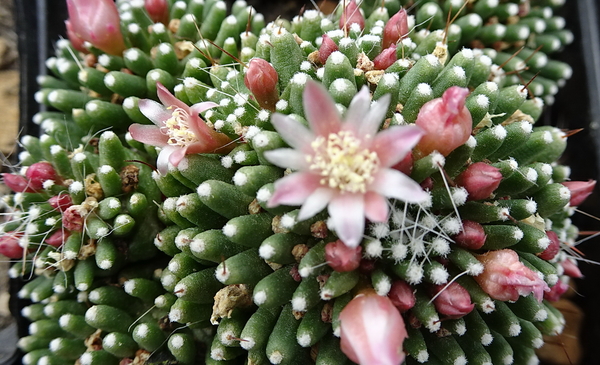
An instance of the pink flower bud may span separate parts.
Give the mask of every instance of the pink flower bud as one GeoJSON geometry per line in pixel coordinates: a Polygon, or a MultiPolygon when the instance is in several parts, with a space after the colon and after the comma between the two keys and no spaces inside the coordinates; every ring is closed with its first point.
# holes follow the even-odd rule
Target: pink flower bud
{"type": "Polygon", "coordinates": [[[434,99],[424,104],[420,110],[415,123],[425,131],[425,133],[417,145],[417,149],[420,151],[422,156],[428,155],[435,150],[446,156],[452,151],[466,142],[471,134],[472,128],[472,118],[465,104],[469,89],[453,86],[446,90],[441,98],[434,99]]]}
{"type": "Polygon", "coordinates": [[[587,181],[571,181],[563,182],[562,185],[566,186],[570,190],[571,194],[569,205],[572,206],[578,206],[593,192],[596,182],[595,180],[589,180],[587,181]]]}
{"type": "Polygon", "coordinates": [[[85,217],[81,214],[84,210],[81,205],[73,205],[67,208],[63,214],[62,220],[62,224],[65,229],[76,232],[82,232],[85,221],[85,217]]]}
{"type": "Polygon", "coordinates": [[[246,87],[250,90],[261,107],[271,111],[275,111],[275,105],[279,99],[279,93],[277,89],[278,80],[278,76],[277,72],[269,62],[259,58],[252,58],[249,63],[249,67],[245,75],[244,80],[246,87]]]}
{"type": "Polygon", "coordinates": [[[480,200],[488,198],[499,185],[503,177],[500,171],[500,169],[483,162],[476,162],[467,167],[455,180],[456,184],[465,188],[469,194],[468,199],[471,200],[480,200]]]}
{"type": "Polygon", "coordinates": [[[514,251],[509,249],[503,249],[501,250],[493,251],[477,256],[477,258],[484,266],[484,271],[479,275],[474,277],[483,290],[494,299],[505,301],[515,301],[521,296],[526,296],[533,293],[538,302],[542,300],[544,291],[550,290],[546,283],[534,272],[520,262],[518,254],[514,251]]]}
{"type": "Polygon", "coordinates": [[[328,58],[333,52],[338,51],[338,47],[332,39],[326,34],[325,33],[322,37],[322,42],[318,52],[319,60],[323,65],[325,64],[328,58]]]}
{"type": "Polygon", "coordinates": [[[403,280],[397,280],[392,283],[388,296],[395,307],[403,313],[411,309],[415,305],[416,301],[415,293],[415,289],[403,280]]]}
{"type": "Polygon", "coordinates": [[[365,25],[365,20],[359,8],[354,0],[350,0],[344,9],[340,18],[339,25],[342,30],[348,31],[353,23],[357,23],[361,30],[363,30],[365,25]]]}
{"type": "Polygon", "coordinates": [[[472,250],[476,250],[481,248],[484,244],[486,239],[486,235],[482,225],[476,222],[468,220],[462,220],[462,226],[463,228],[461,232],[454,236],[452,238],[457,245],[464,248],[472,250]]]}
{"type": "Polygon", "coordinates": [[[397,365],[403,362],[405,356],[403,352],[403,342],[407,335],[404,322],[400,314],[389,298],[377,295],[372,292],[361,294],[352,299],[340,313],[341,349],[350,360],[358,364],[385,365],[397,365]]]}
{"type": "Polygon", "coordinates": [[[408,176],[410,176],[412,172],[413,166],[414,164],[412,151],[409,151],[405,157],[398,163],[395,165],[391,167],[403,173],[408,176]]]}
{"type": "Polygon", "coordinates": [[[380,54],[375,57],[373,61],[375,70],[385,70],[397,61],[396,44],[394,43],[387,48],[383,50],[380,54]]]}
{"type": "Polygon", "coordinates": [[[47,244],[54,247],[60,247],[66,240],[69,236],[71,232],[64,230],[58,230],[51,235],[43,241],[47,244]]]}
{"type": "Polygon", "coordinates": [[[471,298],[467,290],[456,282],[453,282],[448,285],[436,285],[432,291],[432,295],[436,296],[433,302],[438,312],[448,318],[459,318],[471,312],[474,308],[474,303],[472,303],[471,298]]]}
{"type": "Polygon", "coordinates": [[[7,173],[2,173],[3,181],[5,185],[15,192],[25,192],[30,193],[35,191],[30,185],[29,181],[24,177],[20,175],[7,173]]]}
{"type": "Polygon", "coordinates": [[[48,162],[43,161],[35,163],[28,167],[26,172],[26,176],[29,181],[30,186],[35,190],[39,190],[43,189],[43,185],[45,181],[50,180],[57,181],[57,175],[55,170],[53,166],[48,162]]]}
{"type": "Polygon", "coordinates": [[[55,209],[61,212],[63,212],[72,205],[72,201],[71,197],[67,194],[62,194],[51,197],[48,201],[48,203],[55,209]]]}
{"type": "Polygon", "coordinates": [[[151,19],[156,23],[162,23],[167,25],[169,21],[169,11],[168,4],[166,0],[145,0],[145,7],[151,19]]]}
{"type": "Polygon", "coordinates": [[[405,9],[401,8],[386,24],[383,31],[383,35],[382,48],[388,48],[390,45],[395,44],[401,39],[407,35],[409,30],[408,29],[407,14],[405,9]]]}
{"type": "Polygon", "coordinates": [[[121,55],[125,48],[123,37],[120,28],[120,18],[114,0],[67,0],[67,4],[69,16],[69,21],[76,36],[81,39],[90,43],[95,47],[107,53],[114,55],[121,55]]]}
{"type": "Polygon", "coordinates": [[[552,231],[546,231],[546,234],[550,242],[549,246],[541,253],[537,256],[548,261],[553,259],[559,251],[560,247],[560,241],[556,233],[552,231]]]}
{"type": "Polygon", "coordinates": [[[84,43],[85,41],[79,37],[78,37],[73,28],[69,20],[66,20],[65,23],[67,35],[72,46],[77,50],[81,52],[88,53],[89,51],[85,48],[84,43]]]}
{"type": "Polygon", "coordinates": [[[328,243],[325,247],[325,258],[328,265],[336,271],[341,272],[345,272],[354,270],[358,268],[362,257],[361,255],[362,247],[358,246],[353,248],[347,246],[340,240],[328,243]]]}
{"type": "Polygon", "coordinates": [[[563,294],[569,289],[569,285],[561,280],[559,280],[554,286],[550,288],[550,291],[544,293],[544,299],[551,301],[558,301],[563,294]]]}
{"type": "Polygon", "coordinates": [[[575,278],[581,278],[584,276],[583,275],[575,262],[567,258],[565,260],[561,262],[561,266],[562,266],[564,270],[564,274],[570,277],[575,278]]]}
{"type": "Polygon", "coordinates": [[[19,239],[23,234],[19,232],[5,232],[0,238],[0,254],[12,259],[22,258],[24,254],[24,250],[19,244],[19,239]]]}

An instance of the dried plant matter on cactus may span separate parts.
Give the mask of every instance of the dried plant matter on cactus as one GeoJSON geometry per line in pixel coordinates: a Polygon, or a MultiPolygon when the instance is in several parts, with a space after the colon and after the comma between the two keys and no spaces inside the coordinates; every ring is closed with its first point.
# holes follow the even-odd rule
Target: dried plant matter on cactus
{"type": "MultiPolygon", "coordinates": [[[[309,9],[290,21],[281,19],[269,24],[242,0],[234,3],[229,14],[224,1],[117,2],[123,43],[116,37],[86,39],[80,29],[97,32],[97,23],[86,24],[73,15],[69,40],[57,42],[56,56],[46,61],[51,76],[41,77],[36,100],[55,109],[35,116],[45,134],[22,137],[21,170],[3,176],[15,193],[4,198],[11,219],[2,225],[1,250],[18,259],[10,273],[33,278],[18,294],[35,302],[22,313],[35,324],[20,344],[30,364],[79,361],[84,364],[113,364],[160,359],[180,363],[319,364],[374,363],[505,363],[533,360],[542,334],[557,335],[564,325],[560,314],[548,303],[563,294],[565,277],[581,275],[571,257],[577,231],[568,218],[593,187],[593,182],[568,182],[567,168],[557,163],[566,145],[565,133],[555,128],[534,126],[545,102],[550,104],[558,87],[571,73],[568,65],[548,58],[570,40],[570,33],[536,1],[527,10],[511,0],[495,8],[483,0],[460,9],[453,1],[415,3],[392,1],[343,1],[332,15],[309,9]],[[498,255],[508,255],[512,263],[498,267],[498,255]],[[526,79],[538,74],[525,88],[518,75],[526,79]]],[[[103,3],[82,2],[88,15],[94,5],[101,15],[103,3]]]]}

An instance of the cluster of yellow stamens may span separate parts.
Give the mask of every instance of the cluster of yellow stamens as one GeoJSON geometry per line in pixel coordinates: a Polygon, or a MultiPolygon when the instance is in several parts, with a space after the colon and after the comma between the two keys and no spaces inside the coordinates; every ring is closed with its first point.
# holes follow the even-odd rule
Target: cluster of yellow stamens
{"type": "MultiPolygon", "coordinates": [[[[173,110],[171,118],[167,119],[164,126],[160,130],[169,137],[167,144],[184,147],[198,141],[198,139],[189,126],[189,114],[183,109],[178,107],[173,110]]],[[[175,107],[171,106],[166,109],[172,109],[175,107]]]]}
{"type": "Polygon", "coordinates": [[[308,155],[306,158],[311,170],[318,172],[321,177],[320,183],[331,188],[337,188],[343,192],[356,193],[365,193],[369,184],[373,181],[375,174],[379,167],[379,160],[377,154],[361,146],[360,140],[356,138],[352,132],[348,131],[341,131],[337,133],[332,133],[326,138],[322,136],[318,137],[310,144],[314,151],[314,155],[308,155]]]}

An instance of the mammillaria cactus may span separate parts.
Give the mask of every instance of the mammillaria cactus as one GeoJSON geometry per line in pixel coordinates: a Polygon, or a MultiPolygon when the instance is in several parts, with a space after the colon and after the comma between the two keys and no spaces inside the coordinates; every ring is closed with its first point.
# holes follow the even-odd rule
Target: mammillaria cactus
{"type": "Polygon", "coordinates": [[[11,218],[1,226],[0,252],[15,259],[10,275],[30,278],[18,295],[33,302],[22,311],[31,322],[30,334],[19,341],[25,364],[79,363],[83,365],[144,363],[213,364],[415,364],[531,364],[537,360],[534,350],[543,344],[542,336],[561,333],[563,317],[550,303],[564,293],[568,276],[580,275],[568,252],[579,232],[567,219],[593,188],[595,182],[570,182],[567,167],[556,162],[566,147],[566,133],[557,128],[534,124],[572,70],[567,64],[548,58],[573,38],[555,12],[563,1],[404,1],[342,1],[331,15],[308,9],[290,21],[282,19],[269,23],[242,0],[235,1],[230,9],[220,0],[158,1],[101,1],[69,0],[68,40],[58,41],[55,56],[46,63],[52,75],[41,77],[36,100],[55,109],[35,116],[45,134],[22,137],[21,170],[3,177],[15,194],[3,198],[11,218]]]}

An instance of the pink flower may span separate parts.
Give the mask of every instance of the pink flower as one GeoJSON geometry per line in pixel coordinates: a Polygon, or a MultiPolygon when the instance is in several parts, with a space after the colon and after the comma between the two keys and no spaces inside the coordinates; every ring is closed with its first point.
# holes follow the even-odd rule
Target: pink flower
{"type": "Polygon", "coordinates": [[[226,152],[232,148],[227,145],[232,142],[226,135],[219,133],[207,126],[198,114],[216,106],[214,102],[203,102],[195,104],[191,107],[176,98],[161,84],[157,82],[157,93],[162,105],[152,100],[144,99],[139,101],[140,111],[156,125],[132,124],[129,128],[132,138],[141,142],[162,148],[158,156],[157,169],[164,175],[168,169],[168,163],[177,166],[186,154],[221,152],[226,152]]]}
{"type": "Polygon", "coordinates": [[[593,192],[596,182],[595,180],[589,180],[587,181],[569,181],[561,183],[565,186],[571,191],[571,196],[569,206],[578,206],[593,192]]]}
{"type": "Polygon", "coordinates": [[[338,240],[337,241],[328,243],[325,247],[325,258],[328,265],[336,271],[341,272],[353,271],[358,268],[361,262],[361,253],[362,249],[361,246],[353,247],[347,247],[342,241],[338,240]]]}
{"type": "Polygon", "coordinates": [[[456,282],[453,282],[448,285],[436,285],[432,291],[434,295],[437,295],[433,301],[434,304],[438,313],[444,315],[448,318],[459,318],[471,312],[474,308],[474,303],[472,303],[471,298],[467,290],[456,282]]]}
{"type": "Polygon", "coordinates": [[[120,28],[120,17],[114,0],[67,0],[67,4],[69,16],[69,22],[75,36],[90,43],[95,47],[107,53],[115,55],[121,55],[125,48],[123,37],[120,28]]]}
{"type": "Polygon", "coordinates": [[[491,251],[476,257],[484,266],[484,272],[474,278],[485,292],[493,298],[502,301],[515,301],[521,296],[526,296],[532,293],[538,301],[542,300],[544,291],[550,290],[546,283],[533,271],[520,262],[518,255],[515,251],[507,249],[491,251]]]}
{"type": "Polygon", "coordinates": [[[169,11],[168,4],[166,0],[145,0],[145,7],[148,14],[152,20],[156,23],[160,22],[167,25],[169,21],[169,11]]]}
{"type": "Polygon", "coordinates": [[[383,35],[382,48],[388,48],[390,45],[395,44],[401,39],[407,35],[409,30],[408,29],[407,14],[405,9],[401,8],[386,24],[383,31],[383,35]]]}
{"type": "Polygon", "coordinates": [[[346,4],[341,16],[339,23],[340,29],[344,29],[345,31],[349,30],[352,24],[356,23],[360,28],[360,30],[363,30],[365,25],[365,20],[355,0],[349,0],[346,4]]]}
{"type": "Polygon", "coordinates": [[[377,295],[373,293],[359,295],[352,299],[340,313],[341,345],[342,350],[350,360],[358,364],[379,365],[398,365],[402,363],[405,356],[403,352],[403,342],[407,335],[404,322],[399,312],[389,298],[377,295]]]}
{"type": "Polygon", "coordinates": [[[278,76],[277,72],[269,62],[259,58],[254,58],[250,60],[248,69],[244,77],[244,82],[247,88],[251,91],[259,105],[263,108],[271,111],[275,111],[275,105],[279,99],[279,92],[277,88],[278,82],[278,76]]]}
{"type": "Polygon", "coordinates": [[[467,167],[455,180],[456,184],[465,188],[469,194],[468,197],[469,200],[480,200],[488,198],[498,187],[503,177],[499,168],[495,167],[483,162],[476,162],[467,167]]]}
{"type": "Polygon", "coordinates": [[[465,101],[469,91],[468,89],[454,86],[446,90],[441,98],[434,99],[424,104],[421,108],[417,117],[415,124],[422,128],[425,132],[417,147],[423,157],[436,150],[446,157],[452,151],[466,142],[471,134],[472,128],[472,118],[468,110],[465,105],[465,101]]]}
{"type": "Polygon", "coordinates": [[[544,299],[555,302],[559,300],[560,300],[561,296],[569,289],[569,285],[561,280],[559,280],[554,286],[550,288],[550,291],[544,293],[544,299]]]}
{"type": "Polygon", "coordinates": [[[560,263],[564,270],[564,274],[570,277],[575,278],[582,278],[583,276],[579,268],[575,262],[568,258],[567,258],[560,263]]]}
{"type": "Polygon", "coordinates": [[[340,239],[349,247],[356,247],[363,237],[365,217],[374,222],[384,222],[388,216],[388,203],[385,197],[397,199],[411,203],[423,201],[427,195],[416,182],[392,167],[402,160],[418,141],[423,132],[416,126],[394,126],[378,133],[379,127],[387,111],[389,96],[383,96],[372,108],[368,89],[364,87],[353,99],[346,113],[346,120],[342,121],[331,97],[320,84],[311,81],[306,84],[303,96],[304,109],[310,128],[287,116],[275,113],[272,118],[272,123],[285,141],[292,147],[267,151],[264,156],[275,165],[298,171],[275,182],[275,192],[267,204],[272,207],[282,205],[302,205],[297,220],[308,219],[327,207],[331,224],[340,239]]]}

